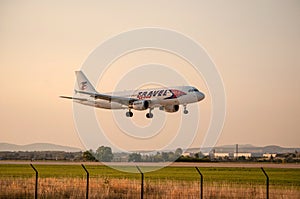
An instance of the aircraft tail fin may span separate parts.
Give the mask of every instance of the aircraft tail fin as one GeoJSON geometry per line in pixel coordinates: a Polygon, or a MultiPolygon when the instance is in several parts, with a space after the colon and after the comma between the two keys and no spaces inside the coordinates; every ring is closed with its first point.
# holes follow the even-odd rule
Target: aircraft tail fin
{"type": "Polygon", "coordinates": [[[85,75],[82,71],[75,71],[76,76],[77,80],[78,86],[79,91],[95,93],[97,93],[97,92],[93,86],[85,75]]]}

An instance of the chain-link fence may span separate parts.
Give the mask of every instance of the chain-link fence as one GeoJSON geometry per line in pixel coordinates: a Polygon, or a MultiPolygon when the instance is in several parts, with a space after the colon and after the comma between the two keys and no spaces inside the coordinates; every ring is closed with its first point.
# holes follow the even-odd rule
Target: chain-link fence
{"type": "Polygon", "coordinates": [[[300,194],[299,169],[293,169],[292,173],[284,169],[266,169],[266,176],[264,174],[260,168],[193,168],[171,167],[148,173],[143,173],[143,167],[137,167],[137,173],[127,173],[116,170],[100,165],[71,165],[38,165],[24,168],[24,165],[10,170],[9,165],[1,169],[0,194],[0,198],[106,198],[173,198],[269,198],[300,198],[300,194]],[[270,185],[268,187],[267,178],[268,176],[270,185]],[[37,170],[36,176],[33,168],[37,170]]]}

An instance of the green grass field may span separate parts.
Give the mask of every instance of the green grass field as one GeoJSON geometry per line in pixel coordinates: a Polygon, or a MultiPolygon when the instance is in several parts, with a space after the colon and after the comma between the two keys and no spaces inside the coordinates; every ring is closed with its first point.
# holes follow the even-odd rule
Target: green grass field
{"type": "MultiPolygon", "coordinates": [[[[260,168],[211,168],[206,167],[204,168],[199,168],[204,177],[205,181],[221,181],[219,182],[228,181],[233,181],[237,183],[250,183],[252,182],[264,184],[265,182],[265,177],[260,168]]],[[[199,179],[199,175],[194,167],[166,167],[156,171],[145,173],[145,179],[149,179],[189,181],[196,181],[199,179]]],[[[38,170],[40,179],[49,177],[58,178],[80,178],[85,177],[86,174],[81,165],[34,165],[38,170]]],[[[270,180],[270,184],[287,185],[300,186],[300,169],[278,168],[269,168],[265,169],[269,176],[270,180]]],[[[102,177],[117,178],[140,179],[140,173],[129,173],[116,170],[106,166],[98,165],[86,165],[91,177],[102,177]]],[[[7,177],[16,177],[29,178],[34,176],[34,172],[30,165],[18,165],[2,164],[0,167],[0,178],[7,177]]],[[[135,166],[131,169],[136,171],[135,166]]],[[[142,170],[146,168],[140,167],[142,170]]]]}
{"type": "MultiPolygon", "coordinates": [[[[199,167],[200,170],[204,177],[204,193],[211,198],[238,198],[245,193],[253,198],[264,198],[265,194],[265,184],[266,180],[264,175],[260,168],[237,168],[199,167]]],[[[166,167],[153,172],[145,173],[145,192],[148,198],[179,198],[191,196],[191,198],[198,197],[199,193],[199,175],[194,167],[166,167]]],[[[52,165],[38,164],[34,167],[39,171],[39,194],[44,197],[49,198],[56,198],[62,195],[78,198],[84,197],[85,190],[86,174],[81,165],[52,165]]],[[[106,166],[98,165],[85,165],[90,174],[90,186],[91,198],[136,198],[139,194],[141,178],[140,173],[128,173],[119,171],[106,166]]],[[[35,173],[29,164],[0,164],[0,179],[1,183],[0,196],[6,198],[10,196],[17,197],[32,197],[34,188],[34,179],[35,173]]],[[[276,168],[267,168],[264,170],[268,173],[270,180],[270,194],[274,198],[300,198],[300,169],[276,168]]],[[[132,170],[137,171],[135,167],[131,167],[132,170]]],[[[148,170],[144,167],[139,167],[143,170],[148,170]]]]}

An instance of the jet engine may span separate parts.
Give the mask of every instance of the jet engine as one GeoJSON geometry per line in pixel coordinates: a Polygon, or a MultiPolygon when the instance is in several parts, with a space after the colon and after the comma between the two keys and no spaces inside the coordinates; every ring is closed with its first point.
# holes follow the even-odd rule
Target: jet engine
{"type": "Polygon", "coordinates": [[[133,102],[132,107],[134,110],[145,110],[149,108],[149,101],[144,100],[141,100],[133,102]]]}
{"type": "Polygon", "coordinates": [[[164,111],[172,113],[173,112],[177,112],[179,109],[179,105],[166,105],[168,106],[164,106],[164,111]]]}

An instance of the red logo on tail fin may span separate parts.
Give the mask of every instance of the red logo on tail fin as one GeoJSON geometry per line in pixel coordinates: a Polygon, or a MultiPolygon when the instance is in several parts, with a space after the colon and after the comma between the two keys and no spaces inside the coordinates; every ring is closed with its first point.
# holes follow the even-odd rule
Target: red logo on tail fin
{"type": "Polygon", "coordinates": [[[87,87],[87,82],[81,82],[80,84],[80,88],[81,90],[85,90],[87,87]]]}

